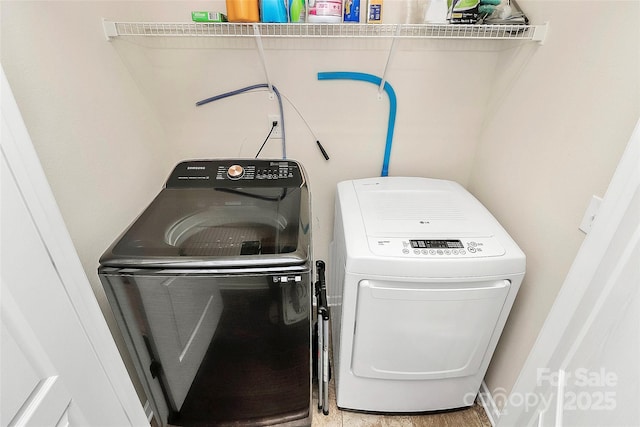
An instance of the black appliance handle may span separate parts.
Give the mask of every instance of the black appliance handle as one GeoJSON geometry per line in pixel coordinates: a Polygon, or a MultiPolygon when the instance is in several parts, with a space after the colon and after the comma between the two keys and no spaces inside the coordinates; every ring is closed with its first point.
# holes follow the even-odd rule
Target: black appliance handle
{"type": "Polygon", "coordinates": [[[163,395],[169,410],[168,419],[168,424],[176,424],[180,418],[180,412],[173,409],[171,403],[170,397],[166,386],[162,378],[164,375],[161,363],[154,357],[150,340],[147,335],[143,335],[143,339],[151,360],[149,368],[152,378],[156,379],[157,377],[163,395]]]}
{"type": "Polygon", "coordinates": [[[318,279],[315,284],[316,290],[316,294],[318,307],[318,311],[323,313],[323,318],[328,319],[328,308],[326,292],[325,269],[325,262],[319,259],[316,263],[317,277],[318,279]]]}
{"type": "Polygon", "coordinates": [[[319,407],[325,416],[329,414],[328,395],[328,388],[330,368],[329,367],[329,354],[328,350],[329,342],[329,308],[327,303],[325,273],[325,262],[319,259],[316,263],[317,280],[315,286],[317,301],[318,345],[318,390],[319,400],[318,398],[319,407]]]}

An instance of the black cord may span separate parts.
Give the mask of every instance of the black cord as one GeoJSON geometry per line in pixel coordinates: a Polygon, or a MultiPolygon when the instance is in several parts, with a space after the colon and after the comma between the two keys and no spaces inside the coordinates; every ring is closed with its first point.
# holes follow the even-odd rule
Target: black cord
{"type": "Polygon", "coordinates": [[[283,105],[280,92],[278,90],[274,85],[269,86],[269,85],[265,83],[263,84],[258,84],[211,97],[200,101],[196,102],[196,106],[200,106],[208,103],[256,89],[267,88],[272,89],[278,99],[278,103],[280,115],[280,122],[282,134],[282,158],[286,160],[286,140],[284,116],[283,105]]]}
{"type": "Polygon", "coordinates": [[[277,125],[277,122],[273,122],[272,125],[272,126],[269,132],[261,146],[254,158],[256,158],[256,160],[264,147],[273,131],[277,125]]]}
{"type": "MultiPolygon", "coordinates": [[[[271,85],[271,88],[275,94],[278,100],[282,133],[282,143],[283,159],[286,159],[286,142],[284,120],[284,115],[282,97],[284,97],[302,120],[316,141],[316,143],[326,161],[329,160],[329,156],[321,144],[307,121],[290,99],[283,94],[281,94],[275,86],[271,85]]],[[[236,95],[253,90],[259,89],[270,88],[266,83],[253,85],[240,89],[218,95],[196,102],[196,106],[201,106],[208,103],[236,95]]]]}

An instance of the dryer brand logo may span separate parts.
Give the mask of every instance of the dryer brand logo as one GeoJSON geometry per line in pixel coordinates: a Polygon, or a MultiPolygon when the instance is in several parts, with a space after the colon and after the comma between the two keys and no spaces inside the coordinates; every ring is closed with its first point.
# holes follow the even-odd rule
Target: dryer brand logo
{"type": "Polygon", "coordinates": [[[420,220],[419,223],[422,224],[430,224],[430,221],[426,220],[420,220]]]}
{"type": "Polygon", "coordinates": [[[187,166],[187,170],[204,170],[207,168],[204,166],[187,166]]]}

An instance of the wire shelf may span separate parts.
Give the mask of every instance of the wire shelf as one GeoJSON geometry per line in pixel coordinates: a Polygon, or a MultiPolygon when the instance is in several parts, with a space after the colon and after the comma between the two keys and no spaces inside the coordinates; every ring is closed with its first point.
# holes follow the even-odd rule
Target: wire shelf
{"type": "Polygon", "coordinates": [[[419,24],[333,24],[311,23],[292,24],[246,23],[201,23],[121,22],[113,22],[104,20],[104,27],[107,38],[123,36],[188,37],[240,37],[289,38],[293,37],[316,38],[365,38],[369,37],[406,38],[462,39],[527,40],[543,42],[546,31],[546,25],[539,26],[527,25],[501,25],[419,24]]]}

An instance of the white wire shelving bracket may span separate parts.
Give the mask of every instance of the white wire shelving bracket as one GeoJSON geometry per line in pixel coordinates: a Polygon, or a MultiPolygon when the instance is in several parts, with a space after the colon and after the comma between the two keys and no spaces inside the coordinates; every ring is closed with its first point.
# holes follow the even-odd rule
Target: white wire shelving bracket
{"type": "Polygon", "coordinates": [[[109,40],[115,37],[130,36],[175,37],[256,37],[256,27],[262,38],[292,38],[296,37],[309,38],[358,38],[381,37],[391,38],[463,39],[522,40],[543,43],[548,29],[548,23],[541,25],[496,24],[488,25],[434,24],[334,24],[312,23],[287,24],[251,23],[205,23],[183,22],[117,22],[104,19],[103,24],[105,36],[109,40]]]}
{"type": "Polygon", "coordinates": [[[268,87],[269,93],[269,98],[274,100],[274,93],[272,84],[270,79],[263,45],[262,40],[262,36],[260,28],[257,24],[253,24],[254,35],[264,72],[268,87]]]}
{"type": "Polygon", "coordinates": [[[356,24],[300,23],[292,24],[252,23],[206,23],[184,22],[119,22],[103,19],[103,28],[106,39],[111,40],[118,37],[195,38],[254,38],[269,87],[269,99],[274,96],[267,65],[265,52],[262,42],[262,38],[387,38],[392,39],[378,92],[378,99],[383,99],[382,92],[398,39],[432,39],[503,40],[512,40],[544,44],[549,28],[548,22],[542,25],[503,24],[468,25],[458,24],[356,24]]]}
{"type": "Polygon", "coordinates": [[[387,59],[378,90],[378,99],[382,99],[382,94],[386,82],[387,72],[390,66],[394,52],[395,52],[396,46],[397,36],[399,36],[401,32],[401,26],[396,26],[396,33],[392,41],[392,43],[387,56],[387,59]]]}

